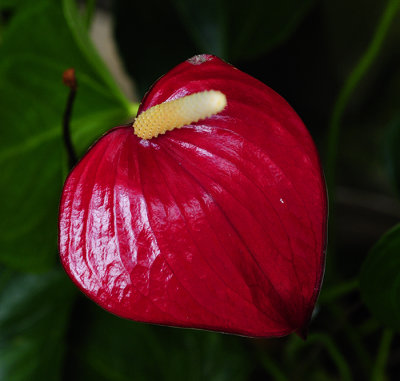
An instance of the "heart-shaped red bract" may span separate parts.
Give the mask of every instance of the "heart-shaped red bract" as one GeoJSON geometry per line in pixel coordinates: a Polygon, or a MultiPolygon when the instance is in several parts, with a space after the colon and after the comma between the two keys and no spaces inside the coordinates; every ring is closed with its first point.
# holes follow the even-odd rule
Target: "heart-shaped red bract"
{"type": "Polygon", "coordinates": [[[226,96],[228,106],[219,114],[149,140],[138,139],[130,125],[112,129],[95,144],[73,170],[66,181],[61,199],[59,229],[59,246],[63,265],[71,278],[84,293],[105,309],[122,317],[140,321],[185,327],[193,327],[260,337],[282,336],[294,331],[305,332],[319,292],[323,274],[327,210],[325,185],[316,149],[303,123],[287,102],[267,86],[214,56],[204,55],[194,57],[176,67],[158,81],[144,98],[138,113],[163,102],[206,90],[219,90],[226,96]]]}

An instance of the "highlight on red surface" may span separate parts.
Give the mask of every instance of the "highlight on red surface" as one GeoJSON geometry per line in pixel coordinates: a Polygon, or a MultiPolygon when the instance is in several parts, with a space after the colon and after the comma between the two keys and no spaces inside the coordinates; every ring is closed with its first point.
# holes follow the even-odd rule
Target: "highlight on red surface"
{"type": "Polygon", "coordinates": [[[223,110],[207,118],[148,140],[135,136],[132,126],[116,127],[98,140],[72,171],[66,180],[61,199],[59,222],[59,248],[63,265],[69,276],[86,295],[105,309],[119,316],[138,321],[185,327],[200,328],[257,337],[275,337],[297,332],[301,335],[306,331],[320,289],[324,267],[327,210],[326,191],[318,154],[311,138],[300,118],[282,97],[262,83],[214,56],[200,55],[183,62],[157,81],[143,99],[137,115],[154,106],[196,93],[213,90],[226,95],[227,104],[223,110]]]}

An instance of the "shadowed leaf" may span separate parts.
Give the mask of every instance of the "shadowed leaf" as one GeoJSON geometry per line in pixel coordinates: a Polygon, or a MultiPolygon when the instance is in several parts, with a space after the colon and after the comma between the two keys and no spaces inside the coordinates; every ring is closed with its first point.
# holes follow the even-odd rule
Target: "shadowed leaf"
{"type": "Polygon", "coordinates": [[[397,225],[380,239],[370,252],[362,268],[361,273],[360,284],[363,298],[371,311],[382,323],[389,327],[398,331],[400,330],[400,229],[400,225],[397,225]]]}

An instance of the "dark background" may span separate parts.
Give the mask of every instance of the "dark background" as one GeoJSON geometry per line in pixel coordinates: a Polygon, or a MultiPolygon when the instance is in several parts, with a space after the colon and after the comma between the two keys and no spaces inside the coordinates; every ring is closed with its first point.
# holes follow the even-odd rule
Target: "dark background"
{"type": "Polygon", "coordinates": [[[397,230],[370,251],[383,234],[398,223],[400,215],[398,196],[400,181],[400,8],[398,0],[320,0],[244,1],[212,0],[81,1],[78,9],[73,0],[1,0],[0,6],[0,380],[276,380],[396,380],[400,370],[400,344],[398,335],[400,316],[399,264],[400,248],[397,230]],[[198,53],[215,54],[262,81],[283,96],[300,115],[316,142],[328,180],[330,199],[329,248],[323,289],[305,342],[294,335],[279,339],[252,339],[208,332],[147,325],[123,320],[105,312],[78,292],[60,268],[57,251],[57,217],[59,196],[68,168],[61,132],[61,122],[68,94],[61,80],[63,71],[71,66],[76,69],[79,86],[71,124],[73,141],[79,156],[103,133],[112,127],[133,119],[135,105],[155,80],[182,61],[198,53]],[[100,10],[113,24],[113,40],[124,69],[133,81],[125,84],[138,99],[129,98],[122,92],[90,41],[88,31],[100,10]],[[330,136],[338,108],[340,132],[337,147],[330,136]],[[340,110],[337,101],[346,88],[350,89],[340,110]],[[337,148],[334,171],[330,165],[332,146],[337,148]],[[381,24],[387,14],[387,29],[381,24]],[[381,262],[373,261],[380,254],[381,262]]]}

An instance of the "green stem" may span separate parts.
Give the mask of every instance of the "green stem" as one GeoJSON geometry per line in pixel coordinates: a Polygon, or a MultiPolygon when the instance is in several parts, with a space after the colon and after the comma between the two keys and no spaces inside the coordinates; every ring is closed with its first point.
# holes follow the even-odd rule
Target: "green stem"
{"type": "Polygon", "coordinates": [[[353,352],[363,370],[364,374],[364,379],[367,379],[370,373],[371,363],[371,356],[366,347],[362,336],[359,332],[358,328],[353,326],[349,321],[349,312],[342,309],[338,303],[330,303],[325,307],[329,312],[333,321],[337,321],[337,324],[332,332],[333,335],[340,330],[344,335],[345,340],[347,340],[351,348],[352,354],[353,352]]]}
{"type": "Polygon", "coordinates": [[[371,381],[380,381],[385,380],[385,368],[387,361],[393,337],[393,332],[387,329],[383,332],[375,363],[372,370],[371,381]]]}
{"type": "Polygon", "coordinates": [[[359,286],[358,279],[354,279],[352,280],[343,282],[326,289],[323,289],[319,298],[319,302],[325,304],[330,302],[335,299],[342,297],[342,296],[350,293],[358,289],[359,286]]]}
{"type": "Polygon", "coordinates": [[[266,353],[261,352],[260,354],[260,358],[265,370],[269,373],[273,380],[278,381],[288,381],[288,379],[274,362],[266,353]]]}
{"type": "Polygon", "coordinates": [[[309,336],[307,341],[308,342],[304,343],[309,345],[317,342],[323,345],[329,354],[336,366],[340,374],[340,379],[344,381],[349,381],[353,380],[349,366],[346,361],[346,360],[337,347],[332,338],[325,334],[320,333],[316,333],[309,336]]]}
{"type": "Polygon", "coordinates": [[[329,196],[331,206],[334,199],[334,189],[336,177],[336,170],[338,145],[341,121],[346,107],[353,92],[376,58],[377,57],[400,3],[400,0],[388,0],[387,4],[367,49],[349,76],[340,92],[333,109],[329,128],[328,137],[327,158],[325,170],[328,188],[330,192],[329,196]]]}
{"type": "Polygon", "coordinates": [[[345,381],[352,381],[352,376],[349,365],[332,338],[328,335],[323,333],[315,333],[309,335],[306,341],[303,341],[297,337],[293,336],[290,340],[287,347],[287,358],[290,363],[295,363],[299,364],[297,356],[296,357],[297,353],[307,347],[312,346],[316,344],[321,344],[316,348],[320,351],[324,347],[332,360],[336,366],[340,375],[340,380],[345,381]]]}

